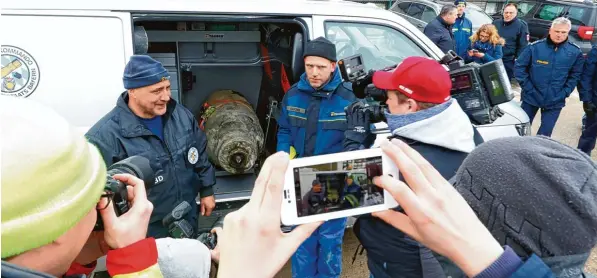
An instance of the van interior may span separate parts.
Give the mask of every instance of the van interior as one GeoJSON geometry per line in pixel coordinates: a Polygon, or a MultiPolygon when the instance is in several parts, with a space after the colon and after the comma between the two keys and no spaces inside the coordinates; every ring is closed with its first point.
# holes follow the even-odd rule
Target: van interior
{"type": "MultiPolygon", "coordinates": [[[[219,90],[232,90],[244,96],[254,109],[265,135],[264,149],[253,170],[247,173],[233,175],[218,167],[216,176],[217,183],[214,189],[218,200],[232,200],[250,196],[259,168],[265,158],[276,151],[277,122],[273,117],[278,106],[275,102],[281,102],[284,94],[291,84],[297,82],[304,71],[302,54],[307,30],[301,21],[293,18],[273,18],[250,21],[243,19],[228,18],[224,20],[217,20],[153,17],[142,16],[136,18],[133,26],[135,54],[146,54],[161,62],[171,74],[171,86],[172,98],[189,109],[200,123],[203,104],[212,93],[219,90]]],[[[233,209],[228,203],[226,208],[219,207],[221,203],[215,208],[225,213],[226,209],[233,209]]]]}

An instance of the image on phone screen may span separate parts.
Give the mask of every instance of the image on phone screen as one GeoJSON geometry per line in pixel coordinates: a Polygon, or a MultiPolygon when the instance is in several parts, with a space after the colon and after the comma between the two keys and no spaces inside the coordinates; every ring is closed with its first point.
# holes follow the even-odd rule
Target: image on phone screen
{"type": "Polygon", "coordinates": [[[293,169],[294,183],[296,198],[296,210],[299,218],[314,215],[384,204],[384,194],[382,189],[373,184],[373,178],[382,175],[382,157],[379,156],[365,158],[348,160],[343,161],[298,167],[293,169]]]}

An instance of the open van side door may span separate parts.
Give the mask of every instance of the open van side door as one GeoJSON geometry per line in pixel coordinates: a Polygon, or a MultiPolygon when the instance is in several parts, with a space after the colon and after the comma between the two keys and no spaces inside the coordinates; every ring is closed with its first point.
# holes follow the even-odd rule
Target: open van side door
{"type": "Polygon", "coordinates": [[[99,11],[63,11],[3,9],[0,24],[10,28],[5,28],[1,49],[2,75],[1,94],[5,95],[30,98],[50,106],[83,132],[88,129],[115,106],[118,97],[123,91],[122,74],[126,63],[133,51],[130,13],[99,11]]]}

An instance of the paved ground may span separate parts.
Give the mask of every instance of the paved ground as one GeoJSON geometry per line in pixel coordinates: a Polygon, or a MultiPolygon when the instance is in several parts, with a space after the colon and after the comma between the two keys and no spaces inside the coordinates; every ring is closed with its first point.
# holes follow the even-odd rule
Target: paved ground
{"type": "MultiPolygon", "coordinates": [[[[553,138],[575,147],[580,136],[581,120],[583,113],[582,108],[582,104],[579,100],[576,92],[568,99],[566,107],[563,110],[560,117],[553,134],[553,138]]],[[[357,257],[356,261],[352,265],[352,259],[358,245],[358,241],[350,229],[345,232],[343,248],[343,267],[342,278],[364,278],[369,276],[365,258],[365,253],[357,257]]],[[[595,249],[586,266],[587,270],[597,275],[597,249],[595,249]]],[[[276,277],[291,277],[290,263],[287,264],[276,277]]],[[[540,121],[539,114],[534,121],[533,126],[533,135],[535,135],[539,127],[540,121]]],[[[592,158],[597,160],[597,152],[593,152],[592,158]]]]}

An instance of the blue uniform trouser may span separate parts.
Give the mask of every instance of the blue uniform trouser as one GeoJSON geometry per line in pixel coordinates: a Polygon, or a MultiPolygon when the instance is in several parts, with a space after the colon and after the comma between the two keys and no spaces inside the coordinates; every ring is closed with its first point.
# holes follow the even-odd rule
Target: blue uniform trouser
{"type": "Polygon", "coordinates": [[[301,244],[291,259],[292,263],[292,278],[298,278],[323,277],[340,277],[342,265],[342,244],[347,218],[341,218],[327,221],[322,224],[310,237],[301,244]]]}
{"type": "Polygon", "coordinates": [[[585,128],[582,133],[579,139],[578,146],[577,148],[584,152],[590,156],[591,152],[594,148],[596,144],[597,136],[597,115],[593,115],[593,117],[586,115],[586,121],[585,128]]]}
{"type": "Polygon", "coordinates": [[[509,79],[511,80],[511,79],[515,78],[514,73],[514,68],[515,62],[514,58],[503,58],[502,61],[507,74],[509,79]]]}
{"type": "MultiPolygon", "coordinates": [[[[562,108],[546,109],[541,108],[541,124],[539,129],[536,135],[543,135],[551,138],[551,135],[561,112],[562,108]]],[[[521,107],[525,111],[529,118],[531,125],[536,114],[540,108],[529,104],[523,101],[521,107]]]]}

